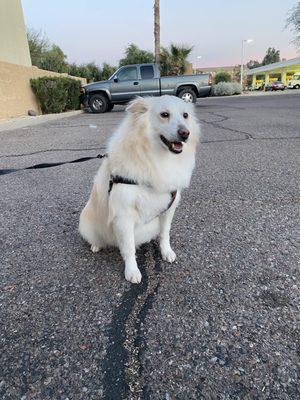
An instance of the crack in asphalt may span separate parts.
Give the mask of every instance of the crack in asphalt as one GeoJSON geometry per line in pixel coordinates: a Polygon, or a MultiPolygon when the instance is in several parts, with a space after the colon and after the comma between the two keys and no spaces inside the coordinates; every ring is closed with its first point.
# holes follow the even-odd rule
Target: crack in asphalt
{"type": "Polygon", "coordinates": [[[204,119],[199,119],[201,122],[212,126],[216,128],[217,128],[231,132],[242,135],[244,135],[246,140],[250,139],[251,140],[255,138],[249,132],[245,132],[240,130],[228,127],[221,125],[219,124],[222,122],[228,121],[230,118],[230,117],[220,114],[213,112],[208,112],[208,114],[218,117],[222,118],[221,119],[216,121],[208,121],[204,119]]]}
{"type": "Polygon", "coordinates": [[[141,270],[143,276],[141,285],[131,285],[130,290],[124,293],[121,303],[114,311],[111,323],[108,329],[108,334],[109,343],[103,365],[103,369],[105,377],[104,382],[104,399],[110,400],[123,399],[129,398],[133,400],[144,399],[149,399],[149,391],[143,379],[142,355],[147,347],[144,328],[143,324],[149,311],[152,307],[154,299],[159,287],[159,277],[161,269],[160,253],[156,242],[143,245],[138,252],[138,264],[141,270]],[[152,259],[146,271],[146,260],[147,254],[152,259]]]}
{"type": "MultiPolygon", "coordinates": [[[[215,104],[214,102],[214,107],[225,108],[231,109],[234,110],[244,110],[247,108],[243,107],[239,107],[231,105],[219,104],[215,104]]],[[[211,108],[211,105],[209,104],[204,104],[206,105],[199,103],[201,104],[196,104],[196,108],[200,108],[202,109],[207,108],[211,108]]]]}

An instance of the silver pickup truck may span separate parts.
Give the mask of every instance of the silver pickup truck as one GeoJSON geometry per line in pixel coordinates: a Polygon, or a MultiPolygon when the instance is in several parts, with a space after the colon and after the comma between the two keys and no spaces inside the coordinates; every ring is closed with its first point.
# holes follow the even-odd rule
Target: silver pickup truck
{"type": "Polygon", "coordinates": [[[202,97],[209,96],[211,91],[212,78],[210,74],[185,75],[177,76],[169,76],[161,77],[156,64],[138,64],[120,67],[107,81],[103,81],[90,83],[82,87],[81,102],[94,113],[102,113],[112,110],[115,104],[125,104],[136,96],[159,96],[167,94],[177,96],[188,102],[196,102],[197,97],[202,97]]]}

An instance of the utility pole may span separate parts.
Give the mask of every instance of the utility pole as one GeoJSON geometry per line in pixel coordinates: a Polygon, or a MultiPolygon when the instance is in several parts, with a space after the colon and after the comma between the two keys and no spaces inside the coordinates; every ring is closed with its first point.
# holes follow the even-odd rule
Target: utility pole
{"type": "Polygon", "coordinates": [[[155,61],[157,64],[159,70],[160,72],[160,7],[159,0],[154,0],[154,31],[155,51],[155,61]]]}
{"type": "Polygon", "coordinates": [[[244,67],[244,45],[245,43],[249,43],[253,42],[253,39],[243,39],[242,42],[241,60],[240,75],[240,83],[243,90],[243,83],[244,67]]]}

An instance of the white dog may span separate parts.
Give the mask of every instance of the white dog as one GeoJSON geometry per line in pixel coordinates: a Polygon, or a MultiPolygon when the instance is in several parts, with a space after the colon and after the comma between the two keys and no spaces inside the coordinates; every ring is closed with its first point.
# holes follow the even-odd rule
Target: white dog
{"type": "Polygon", "coordinates": [[[199,134],[199,127],[195,118],[193,105],[173,96],[138,98],[131,102],[127,108],[128,115],[113,136],[108,147],[108,155],[104,160],[95,178],[93,188],[89,199],[80,216],[79,230],[84,239],[91,244],[91,249],[94,253],[107,246],[118,246],[125,263],[125,278],[132,283],[141,283],[141,274],[136,261],[135,253],[136,247],[159,236],[162,258],[171,263],[175,260],[176,256],[170,245],[170,228],[174,213],[180,199],[181,190],[189,186],[190,181],[195,162],[195,152],[199,134]]]}

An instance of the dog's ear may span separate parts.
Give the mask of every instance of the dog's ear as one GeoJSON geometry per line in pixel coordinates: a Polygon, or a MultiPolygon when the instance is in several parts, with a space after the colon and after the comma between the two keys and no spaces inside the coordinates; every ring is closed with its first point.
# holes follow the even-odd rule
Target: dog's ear
{"type": "Polygon", "coordinates": [[[142,114],[149,110],[149,102],[146,98],[140,97],[138,97],[129,103],[129,104],[125,110],[133,114],[142,114]]]}

